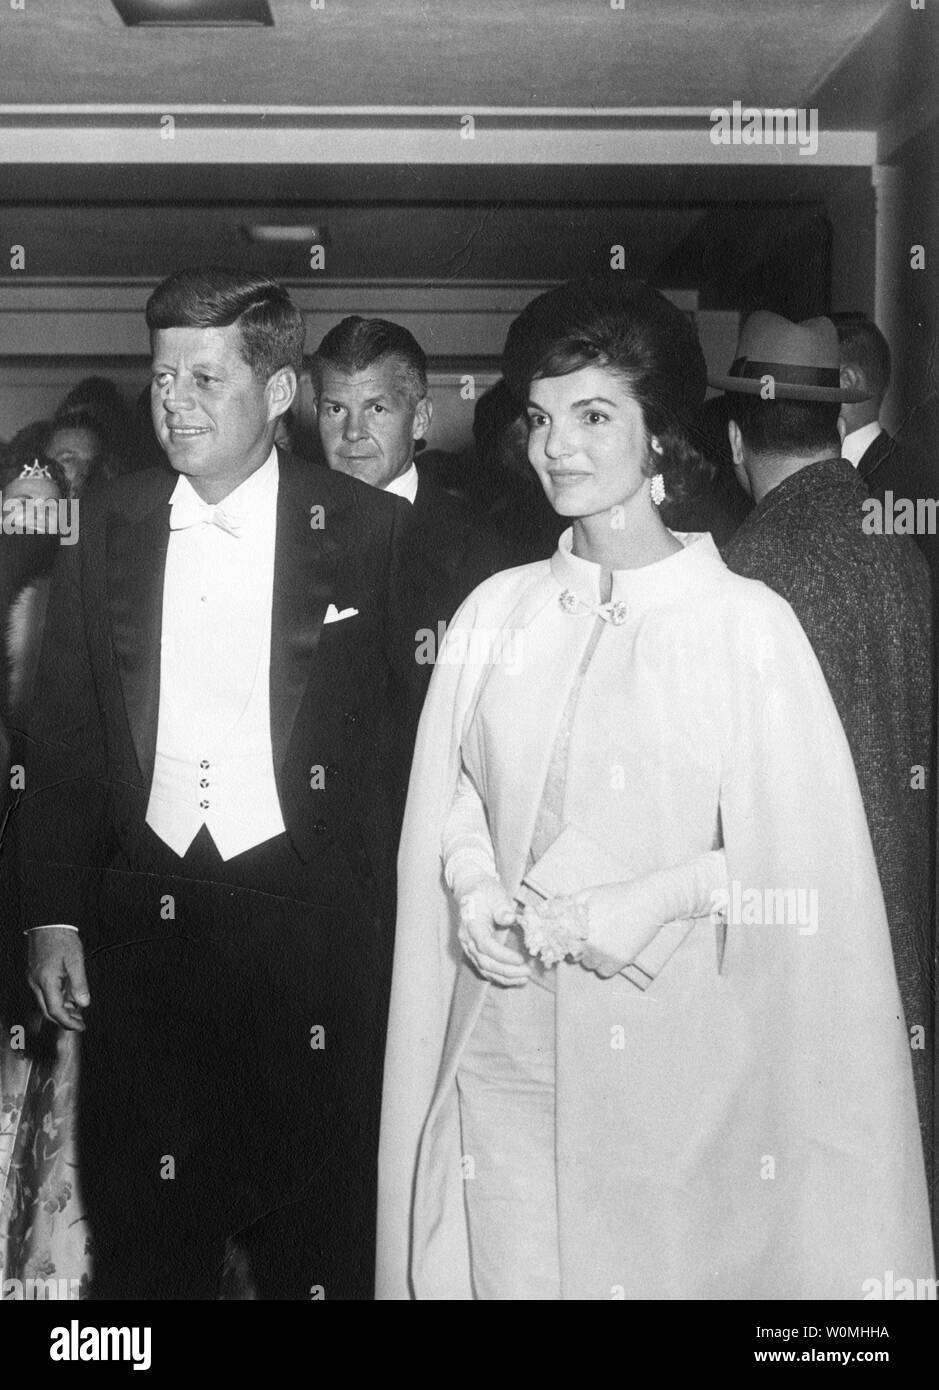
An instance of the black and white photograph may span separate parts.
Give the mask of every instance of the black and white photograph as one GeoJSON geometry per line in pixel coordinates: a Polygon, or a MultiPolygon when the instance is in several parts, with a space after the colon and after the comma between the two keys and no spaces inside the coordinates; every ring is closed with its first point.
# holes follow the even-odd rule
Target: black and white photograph
{"type": "Polygon", "coordinates": [[[274,1326],[302,1348],[330,1310],[257,1310],[238,1321],[213,1303],[542,1301],[640,1303],[619,1334],[681,1341],[726,1316],[733,1364],[902,1362],[935,1310],[907,1308],[896,1334],[885,1303],[935,1303],[937,589],[939,563],[939,2],[917,0],[0,0],[0,1288],[5,1314],[0,1367],[32,1326],[36,1367],[189,1368],[182,1330],[274,1326]]]}

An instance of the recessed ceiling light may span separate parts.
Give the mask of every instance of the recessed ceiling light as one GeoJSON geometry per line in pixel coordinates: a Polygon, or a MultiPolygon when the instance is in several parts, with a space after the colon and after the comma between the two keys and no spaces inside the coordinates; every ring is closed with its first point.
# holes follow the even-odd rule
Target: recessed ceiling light
{"type": "Polygon", "coordinates": [[[133,27],[250,27],[273,26],[274,21],[267,0],[111,0],[126,26],[133,27]]]}
{"type": "Polygon", "coordinates": [[[241,227],[242,234],[251,241],[263,243],[295,243],[314,244],[325,246],[329,244],[328,226],[324,223],[311,221],[303,225],[291,224],[246,224],[241,227]]]}

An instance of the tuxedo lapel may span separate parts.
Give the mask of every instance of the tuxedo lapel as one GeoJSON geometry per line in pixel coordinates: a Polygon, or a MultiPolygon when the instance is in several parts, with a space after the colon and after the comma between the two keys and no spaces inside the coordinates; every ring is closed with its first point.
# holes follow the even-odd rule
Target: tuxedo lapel
{"type": "Polygon", "coordinates": [[[108,519],[107,546],[107,583],[112,647],[121,683],[128,722],[143,779],[152,776],[158,723],[163,587],[169,532],[168,498],[176,480],[171,476],[159,479],[156,499],[141,514],[131,515],[114,512],[108,519]]]}
{"type": "Polygon", "coordinates": [[[312,501],[316,494],[314,467],[300,464],[279,452],[279,470],[270,662],[270,710],[272,750],[275,773],[282,767],[303,695],[308,684],[323,622],[333,591],[334,562],[331,547],[326,544],[323,530],[313,526],[312,501]]]}

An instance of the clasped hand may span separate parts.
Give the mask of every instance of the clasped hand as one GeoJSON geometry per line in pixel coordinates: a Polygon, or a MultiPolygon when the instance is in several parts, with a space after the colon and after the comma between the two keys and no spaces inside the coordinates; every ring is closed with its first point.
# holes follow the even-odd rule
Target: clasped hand
{"type": "Polygon", "coordinates": [[[630,902],[630,884],[614,883],[584,890],[575,896],[587,903],[589,928],[588,937],[580,963],[585,968],[591,970],[602,978],[609,978],[618,973],[637,956],[652,937],[660,924],[645,920],[630,902]]]}
{"type": "Polygon", "coordinates": [[[515,922],[518,909],[497,878],[486,877],[477,882],[472,889],[462,894],[459,900],[460,920],[458,938],[465,955],[481,976],[491,982],[507,987],[517,987],[526,984],[532,972],[524,954],[505,942],[499,934],[515,922]]]}
{"type": "MultiPolygon", "coordinates": [[[[496,878],[486,877],[460,898],[460,924],[458,936],[463,951],[481,976],[493,983],[508,987],[523,986],[532,975],[531,960],[504,940],[503,932],[516,921],[518,908],[496,878]]],[[[643,919],[642,914],[632,915],[628,909],[628,885],[612,884],[584,890],[576,896],[587,903],[589,930],[580,964],[603,978],[610,978],[636,957],[651,938],[657,926],[643,919]]]]}

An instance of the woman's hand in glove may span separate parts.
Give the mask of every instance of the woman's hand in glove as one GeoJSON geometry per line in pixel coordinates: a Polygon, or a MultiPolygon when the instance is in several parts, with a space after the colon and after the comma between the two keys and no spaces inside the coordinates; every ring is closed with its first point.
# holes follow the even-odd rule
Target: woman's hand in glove
{"type": "Polygon", "coordinates": [[[710,917],[720,899],[726,900],[727,866],[723,850],[710,850],[685,863],[657,871],[630,881],[594,887],[576,895],[587,903],[588,937],[581,964],[606,979],[637,958],[665,923],[710,917]]]}
{"type": "Polygon", "coordinates": [[[638,901],[638,894],[629,892],[633,885],[626,883],[615,883],[584,890],[575,897],[586,902],[588,915],[588,937],[580,963],[603,978],[610,978],[636,958],[658,930],[662,922],[652,920],[642,909],[645,905],[638,901]]]}
{"type": "Polygon", "coordinates": [[[531,975],[531,968],[522,954],[506,943],[500,932],[514,923],[518,910],[498,879],[485,876],[459,898],[460,920],[458,938],[465,955],[480,975],[491,982],[506,987],[517,987],[526,984],[531,975]]]}

